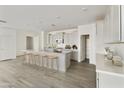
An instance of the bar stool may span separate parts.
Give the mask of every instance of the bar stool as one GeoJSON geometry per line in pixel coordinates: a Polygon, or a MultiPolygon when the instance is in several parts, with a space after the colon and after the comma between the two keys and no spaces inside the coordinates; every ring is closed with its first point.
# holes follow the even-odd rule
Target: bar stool
{"type": "Polygon", "coordinates": [[[33,60],[33,64],[38,65],[40,65],[40,53],[36,52],[33,52],[33,58],[32,56],[33,60]]]}
{"type": "Polygon", "coordinates": [[[42,53],[40,53],[39,57],[40,55],[40,61],[39,66],[44,67],[44,60],[46,57],[46,55],[42,53]]]}
{"type": "Polygon", "coordinates": [[[31,64],[32,60],[33,62],[32,57],[32,53],[27,52],[26,51],[24,55],[25,57],[25,62],[31,64]]]}
{"type": "Polygon", "coordinates": [[[59,56],[53,55],[47,55],[47,60],[48,58],[47,62],[47,66],[49,69],[49,59],[51,63],[51,69],[54,69],[54,63],[56,59],[56,67],[58,72],[59,70],[58,57],[59,56]]]}
{"type": "Polygon", "coordinates": [[[24,59],[23,60],[25,64],[27,58],[26,55],[28,53],[24,52],[24,57],[23,55],[24,59]]]}
{"type": "Polygon", "coordinates": [[[47,55],[43,54],[41,55],[42,57],[42,67],[45,67],[45,63],[44,65],[45,62],[45,58],[47,62],[47,55]]]}

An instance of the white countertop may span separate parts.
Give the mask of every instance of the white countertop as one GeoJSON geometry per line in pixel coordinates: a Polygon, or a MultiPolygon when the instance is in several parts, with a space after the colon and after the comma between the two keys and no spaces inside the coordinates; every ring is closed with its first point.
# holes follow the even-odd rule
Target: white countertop
{"type": "Polygon", "coordinates": [[[71,53],[73,51],[67,50],[63,50],[62,53],[71,53]]]}
{"type": "Polygon", "coordinates": [[[111,63],[105,61],[104,59],[104,55],[100,54],[97,54],[96,57],[96,72],[99,72],[109,74],[115,75],[122,76],[124,77],[124,66],[120,67],[122,66],[116,66],[111,63]]]}

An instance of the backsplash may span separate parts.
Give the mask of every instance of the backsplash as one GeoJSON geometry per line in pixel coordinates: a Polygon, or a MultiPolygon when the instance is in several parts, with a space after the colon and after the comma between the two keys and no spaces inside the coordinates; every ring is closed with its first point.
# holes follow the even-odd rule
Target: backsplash
{"type": "Polygon", "coordinates": [[[124,64],[124,44],[105,44],[105,47],[109,47],[114,49],[115,50],[115,54],[119,55],[122,59],[124,64]]]}

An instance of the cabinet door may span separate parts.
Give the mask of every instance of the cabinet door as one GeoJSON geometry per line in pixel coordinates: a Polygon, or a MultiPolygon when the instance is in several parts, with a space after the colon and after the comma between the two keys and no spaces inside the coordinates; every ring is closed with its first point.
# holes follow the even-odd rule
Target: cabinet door
{"type": "Polygon", "coordinates": [[[124,88],[124,77],[113,75],[101,73],[99,73],[98,77],[99,75],[99,83],[98,81],[99,85],[98,83],[99,87],[100,88],[124,88]]]}
{"type": "Polygon", "coordinates": [[[124,5],[122,5],[121,8],[121,41],[123,41],[124,43],[124,5]]]}
{"type": "Polygon", "coordinates": [[[111,42],[111,38],[110,34],[111,36],[110,29],[110,13],[107,13],[106,17],[105,15],[104,24],[104,33],[103,31],[104,35],[104,43],[108,43],[111,42]]]}
{"type": "Polygon", "coordinates": [[[121,34],[120,30],[121,32],[120,25],[121,27],[120,22],[120,6],[118,5],[112,5],[114,6],[110,6],[105,17],[104,22],[104,43],[117,42],[121,41],[120,40],[120,32],[121,34]]]}
{"type": "Polygon", "coordinates": [[[103,27],[103,36],[104,34],[103,40],[105,44],[107,41],[107,30],[106,32],[107,28],[107,17],[106,15],[104,20],[103,27]]]}
{"type": "Polygon", "coordinates": [[[107,13],[104,20],[104,33],[103,31],[104,37],[104,43],[107,43],[112,42],[112,14],[111,7],[109,7],[107,11],[107,13]]]}
{"type": "Polygon", "coordinates": [[[71,59],[77,61],[78,61],[78,51],[75,50],[75,52],[73,49],[71,59]]]}
{"type": "Polygon", "coordinates": [[[121,32],[120,25],[120,6],[118,5],[113,5],[111,9],[112,13],[112,18],[113,16],[112,21],[113,25],[112,26],[113,30],[112,28],[113,33],[112,34],[113,38],[113,42],[119,42],[120,40],[120,30],[121,32]]]}

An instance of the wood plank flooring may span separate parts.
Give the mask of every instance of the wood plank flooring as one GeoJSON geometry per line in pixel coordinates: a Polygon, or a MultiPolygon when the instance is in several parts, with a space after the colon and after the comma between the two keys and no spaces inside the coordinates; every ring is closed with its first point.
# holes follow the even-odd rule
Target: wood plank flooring
{"type": "Polygon", "coordinates": [[[0,62],[0,87],[7,88],[92,88],[96,87],[96,80],[95,66],[87,63],[80,63],[72,62],[70,67],[66,73],[60,72],[56,72],[49,69],[45,70],[42,70],[44,69],[40,67],[35,65],[24,64],[22,60],[19,58],[15,59],[17,60],[12,60],[4,61],[0,62]]]}

